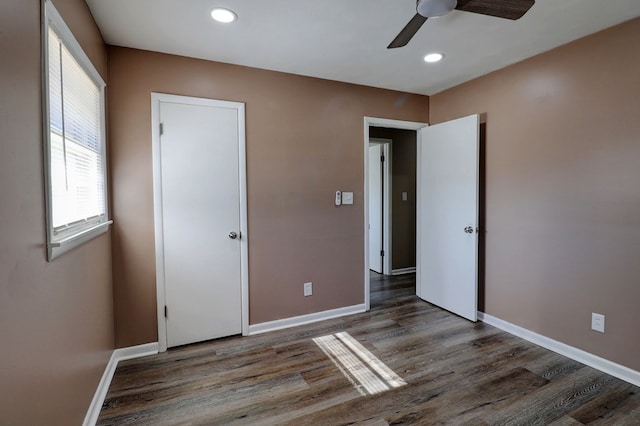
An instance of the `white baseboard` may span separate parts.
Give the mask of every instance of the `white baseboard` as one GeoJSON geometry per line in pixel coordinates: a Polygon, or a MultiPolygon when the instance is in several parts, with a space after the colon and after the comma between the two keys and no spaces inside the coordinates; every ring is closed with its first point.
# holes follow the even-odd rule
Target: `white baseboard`
{"type": "Polygon", "coordinates": [[[361,304],[304,315],[257,324],[249,326],[249,335],[253,335],[297,326],[335,318],[343,316],[366,312],[365,304],[361,304]]]}
{"type": "Polygon", "coordinates": [[[408,267],[406,268],[393,269],[391,272],[391,276],[406,274],[412,273],[416,272],[416,267],[408,267]]]}
{"type": "Polygon", "coordinates": [[[482,312],[478,312],[478,320],[493,326],[511,334],[522,338],[547,349],[589,366],[637,386],[640,386],[640,372],[568,345],[555,340],[482,312]]]}
{"type": "Polygon", "coordinates": [[[158,342],[146,344],[114,350],[102,376],[87,413],[83,422],[83,426],[94,426],[96,423],[118,363],[120,361],[157,354],[158,352],[158,342]]]}

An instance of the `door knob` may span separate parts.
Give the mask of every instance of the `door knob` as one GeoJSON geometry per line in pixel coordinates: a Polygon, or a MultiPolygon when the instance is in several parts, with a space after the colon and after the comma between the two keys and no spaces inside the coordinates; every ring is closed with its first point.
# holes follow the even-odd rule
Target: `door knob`
{"type": "Polygon", "coordinates": [[[467,233],[473,233],[473,228],[474,227],[468,226],[464,228],[464,232],[467,233]]]}
{"type": "Polygon", "coordinates": [[[232,231],[228,235],[230,239],[237,239],[238,235],[237,233],[232,231]]]}

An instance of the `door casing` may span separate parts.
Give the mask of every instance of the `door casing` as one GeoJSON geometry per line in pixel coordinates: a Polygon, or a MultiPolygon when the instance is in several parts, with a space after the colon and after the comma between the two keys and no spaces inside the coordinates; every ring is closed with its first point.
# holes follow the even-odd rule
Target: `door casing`
{"type": "Polygon", "coordinates": [[[164,272],[164,251],[162,223],[162,203],[160,133],[160,102],[173,102],[194,105],[223,107],[236,109],[238,113],[238,157],[240,212],[240,243],[241,269],[240,273],[241,281],[241,311],[242,335],[248,335],[249,312],[248,285],[248,244],[246,162],[245,111],[245,107],[243,103],[216,100],[158,93],[151,93],[151,108],[153,175],[155,248],[156,259],[156,284],[158,335],[158,345],[160,353],[167,350],[167,333],[164,308],[166,304],[165,290],[166,286],[164,272]]]}

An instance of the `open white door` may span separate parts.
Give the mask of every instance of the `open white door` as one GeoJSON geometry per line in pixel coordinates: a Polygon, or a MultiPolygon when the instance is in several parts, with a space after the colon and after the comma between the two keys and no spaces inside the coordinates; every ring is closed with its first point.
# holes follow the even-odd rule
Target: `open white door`
{"type": "Polygon", "coordinates": [[[421,129],[418,146],[417,199],[417,295],[427,301],[472,321],[477,321],[477,273],[478,239],[477,235],[479,190],[479,115],[474,115],[421,129]]]}
{"type": "Polygon", "coordinates": [[[383,245],[383,205],[382,164],[381,159],[383,152],[383,144],[370,144],[369,149],[369,266],[372,271],[379,273],[383,273],[383,259],[382,255],[383,245]]]}

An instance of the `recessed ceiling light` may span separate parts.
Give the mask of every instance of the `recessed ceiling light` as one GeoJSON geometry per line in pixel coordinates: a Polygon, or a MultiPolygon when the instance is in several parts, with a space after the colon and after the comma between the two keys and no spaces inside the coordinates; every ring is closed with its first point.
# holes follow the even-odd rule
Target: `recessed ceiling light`
{"type": "Polygon", "coordinates": [[[445,56],[441,53],[429,53],[431,54],[427,54],[424,58],[424,61],[428,63],[435,63],[441,61],[444,57],[445,56]]]}
{"type": "Polygon", "coordinates": [[[232,11],[228,9],[220,8],[215,8],[211,13],[212,18],[218,22],[225,23],[231,23],[237,19],[237,15],[232,11]]]}

